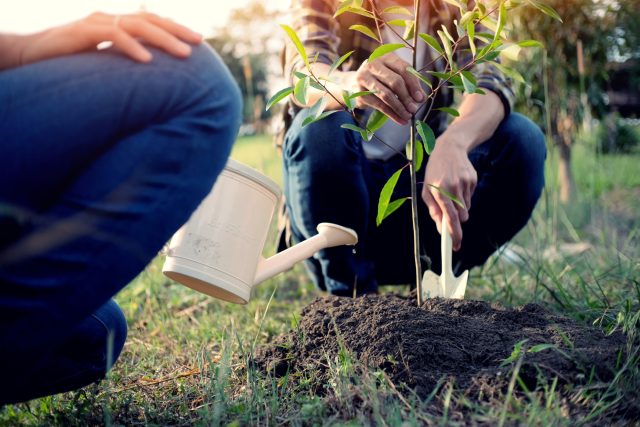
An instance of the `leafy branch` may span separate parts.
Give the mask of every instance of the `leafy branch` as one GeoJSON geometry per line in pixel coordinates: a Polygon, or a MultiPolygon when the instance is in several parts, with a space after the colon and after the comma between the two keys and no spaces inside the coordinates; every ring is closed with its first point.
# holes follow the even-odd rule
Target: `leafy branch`
{"type": "MultiPolygon", "coordinates": [[[[268,102],[267,109],[292,95],[301,105],[308,105],[308,88],[313,88],[324,93],[309,109],[309,115],[303,122],[303,127],[323,119],[339,110],[325,111],[327,103],[326,95],[332,98],[341,109],[349,113],[356,124],[343,124],[342,127],[359,133],[364,141],[376,140],[403,156],[408,162],[392,175],[385,184],[380,194],[376,219],[378,225],[410,199],[411,203],[416,281],[418,288],[418,305],[422,304],[418,201],[416,171],[420,169],[425,155],[430,155],[435,145],[435,134],[426,122],[434,110],[434,105],[437,95],[444,87],[470,94],[484,94],[471,70],[478,64],[489,62],[507,76],[524,83],[522,76],[514,70],[501,64],[497,60],[503,50],[513,45],[521,47],[543,47],[536,40],[526,40],[511,44],[503,43],[503,34],[507,21],[507,11],[526,4],[530,5],[555,19],[562,20],[553,9],[537,0],[495,0],[496,6],[490,10],[481,2],[476,2],[471,10],[467,10],[467,2],[459,0],[443,0],[459,9],[461,19],[453,21],[457,37],[453,37],[445,24],[435,31],[439,41],[433,35],[419,32],[421,0],[414,0],[414,12],[400,6],[389,7],[380,12],[371,0],[369,10],[363,6],[363,0],[346,0],[339,3],[334,18],[344,13],[354,13],[374,21],[375,30],[363,24],[354,24],[349,28],[371,38],[381,44],[369,55],[368,61],[372,62],[401,48],[410,48],[412,55],[412,64],[406,70],[430,88],[430,92],[419,106],[418,111],[429,103],[421,121],[413,113],[411,118],[410,137],[404,154],[375,135],[389,117],[375,109],[363,125],[356,113],[357,98],[375,93],[365,90],[352,93],[343,89],[341,99],[328,88],[326,82],[331,82],[331,74],[340,68],[353,53],[349,52],[336,59],[330,67],[327,76],[316,76],[312,66],[318,60],[318,54],[310,60],[302,42],[291,27],[281,25],[298,52],[308,74],[297,71],[293,75],[298,78],[295,85],[278,91],[268,102]],[[391,200],[401,173],[408,168],[411,182],[411,196],[391,200]],[[418,46],[420,39],[438,54],[428,63],[418,67],[417,60],[418,46]],[[465,39],[468,43],[471,60],[459,67],[455,60],[465,39]],[[383,43],[381,25],[386,25],[401,43],[383,43]],[[411,18],[385,21],[381,15],[390,13],[407,16],[411,18]],[[446,64],[443,71],[430,70],[442,58],[446,64]],[[475,31],[480,24],[494,32],[490,33],[475,31]],[[393,26],[405,26],[405,34],[401,36],[393,26]],[[425,69],[427,74],[438,79],[438,83],[434,85],[431,78],[424,75],[425,69]],[[476,40],[485,44],[478,52],[476,40]],[[492,17],[497,12],[497,20],[492,17]]],[[[462,207],[463,203],[447,190],[430,183],[424,183],[462,207]]],[[[454,108],[443,106],[435,110],[457,117],[460,113],[454,108]]]]}

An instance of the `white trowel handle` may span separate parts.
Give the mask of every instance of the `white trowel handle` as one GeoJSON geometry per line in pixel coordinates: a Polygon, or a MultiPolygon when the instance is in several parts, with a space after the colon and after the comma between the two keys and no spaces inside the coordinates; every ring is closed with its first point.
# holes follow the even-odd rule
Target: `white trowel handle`
{"type": "Polygon", "coordinates": [[[441,276],[448,275],[452,275],[452,240],[446,222],[446,218],[443,212],[441,227],[441,276]]]}

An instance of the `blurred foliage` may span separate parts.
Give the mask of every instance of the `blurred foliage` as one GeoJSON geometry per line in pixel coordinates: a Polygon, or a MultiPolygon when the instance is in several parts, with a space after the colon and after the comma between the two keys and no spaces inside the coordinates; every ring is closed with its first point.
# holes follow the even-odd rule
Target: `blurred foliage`
{"type": "Polygon", "coordinates": [[[603,117],[607,112],[605,93],[610,84],[607,64],[635,57],[640,57],[640,9],[636,0],[603,1],[599,0],[546,0],[548,4],[558,11],[564,22],[560,23],[528,6],[515,9],[511,21],[513,34],[516,39],[533,39],[543,42],[546,48],[546,59],[545,50],[528,49],[522,51],[521,58],[514,66],[522,73],[529,85],[519,87],[518,106],[531,113],[541,126],[546,127],[544,116],[545,101],[543,68],[546,60],[549,98],[546,100],[550,115],[551,134],[557,137],[567,130],[575,132],[576,124],[565,123],[566,118],[579,123],[585,115],[580,100],[581,90],[587,95],[588,116],[603,117]],[[578,40],[583,44],[584,72],[582,85],[578,65],[578,40]]]}
{"type": "Polygon", "coordinates": [[[583,132],[580,139],[584,141],[587,145],[602,154],[627,154],[635,152],[640,146],[640,126],[627,119],[621,118],[620,115],[614,113],[609,115],[599,122],[588,132],[583,132]]]}
{"type": "MultiPolygon", "coordinates": [[[[593,118],[602,119],[609,113],[607,91],[612,89],[609,70],[612,62],[619,62],[638,56],[638,41],[640,37],[640,28],[637,24],[639,15],[637,0],[546,0],[545,3],[554,8],[562,18],[563,22],[556,21],[530,7],[518,7],[510,20],[512,35],[517,39],[534,39],[543,43],[547,49],[531,49],[523,51],[521,57],[513,65],[524,77],[528,84],[519,86],[517,106],[540,124],[557,148],[560,156],[559,173],[561,202],[567,203],[576,194],[571,163],[571,149],[580,132],[588,131],[593,118]]],[[[615,82],[628,91],[630,82],[615,82]]]]}
{"type": "Polygon", "coordinates": [[[269,64],[277,57],[278,51],[270,41],[273,39],[274,29],[279,18],[278,13],[267,10],[261,2],[254,1],[246,7],[232,11],[226,26],[216,31],[213,37],[207,41],[220,55],[227,65],[238,84],[243,96],[244,107],[243,122],[251,123],[268,118],[270,114],[264,110],[269,90],[268,81],[270,73],[269,64]]]}

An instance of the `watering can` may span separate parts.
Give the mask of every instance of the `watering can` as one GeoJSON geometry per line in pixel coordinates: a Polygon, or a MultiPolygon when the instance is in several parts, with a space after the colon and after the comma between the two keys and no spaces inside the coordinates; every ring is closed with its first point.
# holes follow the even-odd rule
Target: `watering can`
{"type": "Polygon", "coordinates": [[[267,259],[262,254],[274,213],[282,192],[275,182],[253,169],[230,158],[209,194],[202,202],[185,225],[180,228],[171,239],[162,271],[168,277],[184,285],[210,296],[234,303],[245,304],[250,300],[252,288],[263,281],[291,268],[295,264],[310,257],[318,251],[326,248],[343,245],[356,245],[358,237],[352,229],[329,223],[321,223],[317,225],[318,234],[267,259]]]}
{"type": "Polygon", "coordinates": [[[429,270],[424,273],[422,281],[422,299],[437,297],[459,299],[463,299],[465,293],[469,271],[465,270],[459,277],[455,277],[452,268],[452,240],[446,222],[445,216],[443,214],[441,225],[441,272],[440,276],[429,270]]]}

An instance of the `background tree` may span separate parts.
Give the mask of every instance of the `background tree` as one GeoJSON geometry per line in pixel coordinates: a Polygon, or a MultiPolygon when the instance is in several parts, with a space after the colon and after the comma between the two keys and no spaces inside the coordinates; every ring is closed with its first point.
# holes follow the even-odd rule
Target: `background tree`
{"type": "Polygon", "coordinates": [[[278,52],[282,45],[282,38],[273,36],[280,32],[276,25],[278,13],[274,11],[268,11],[260,1],[253,1],[247,7],[235,10],[230,14],[228,25],[216,31],[213,37],[206,41],[215,48],[229,68],[236,80],[242,93],[244,105],[244,123],[253,124],[255,132],[262,133],[264,122],[271,114],[265,110],[271,76],[280,73],[279,69],[272,68],[277,62],[278,52]]]}
{"type": "Polygon", "coordinates": [[[519,101],[544,128],[558,150],[558,172],[561,201],[568,202],[576,192],[571,165],[571,151],[579,129],[590,125],[591,117],[602,118],[607,112],[607,104],[604,95],[609,84],[607,64],[616,59],[631,57],[638,54],[637,44],[640,39],[637,24],[637,0],[604,1],[592,0],[549,0],[545,3],[553,7],[563,19],[562,23],[552,19],[546,15],[536,13],[529,8],[519,8],[511,21],[516,38],[531,38],[543,42],[547,50],[526,50],[527,58],[514,64],[531,86],[521,87],[519,101]]]}

